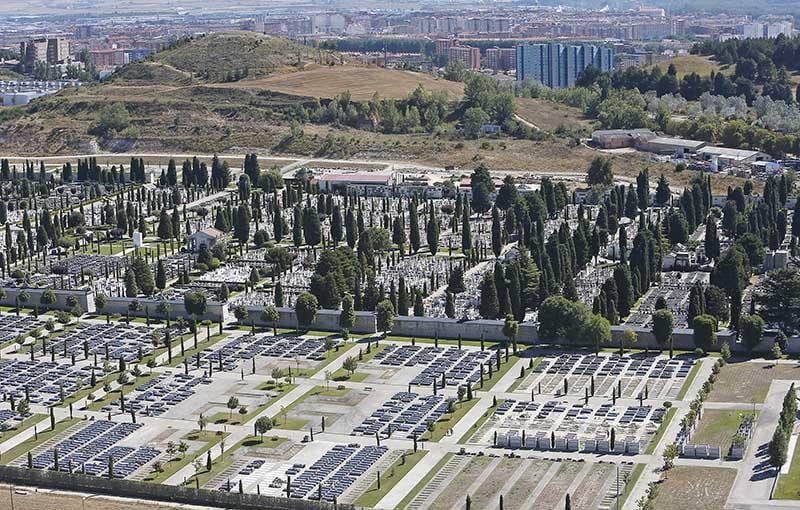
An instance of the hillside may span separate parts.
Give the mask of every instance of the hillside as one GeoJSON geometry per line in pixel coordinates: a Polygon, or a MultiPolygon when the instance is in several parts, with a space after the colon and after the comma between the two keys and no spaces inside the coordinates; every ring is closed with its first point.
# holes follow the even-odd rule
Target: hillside
{"type": "Polygon", "coordinates": [[[348,66],[323,67],[293,73],[277,74],[263,79],[247,80],[225,85],[235,88],[260,89],[296,96],[305,97],[331,98],[342,92],[349,90],[354,100],[368,100],[377,92],[379,96],[386,98],[404,98],[420,84],[430,91],[445,91],[459,98],[463,93],[463,85],[459,83],[438,79],[426,74],[395,70],[390,70],[374,67],[358,67],[348,66]]]}
{"type": "Polygon", "coordinates": [[[731,74],[734,70],[729,66],[722,66],[708,56],[694,55],[679,55],[658,64],[658,65],[665,73],[671,64],[675,65],[678,79],[680,79],[685,75],[693,72],[703,76],[709,75],[712,71],[727,74],[731,74]]]}
{"type": "Polygon", "coordinates": [[[190,74],[165,64],[154,62],[145,61],[130,64],[123,67],[118,70],[107,80],[107,84],[115,85],[144,86],[166,85],[179,86],[190,85],[193,81],[190,74]]]}
{"type": "Polygon", "coordinates": [[[157,53],[153,56],[153,61],[170,66],[175,69],[206,80],[218,82],[225,81],[229,74],[246,71],[249,78],[261,77],[280,71],[303,69],[307,65],[320,60],[325,63],[339,61],[335,57],[327,53],[317,53],[314,49],[286,39],[270,37],[248,32],[231,32],[205,35],[180,41],[175,46],[157,53]]]}

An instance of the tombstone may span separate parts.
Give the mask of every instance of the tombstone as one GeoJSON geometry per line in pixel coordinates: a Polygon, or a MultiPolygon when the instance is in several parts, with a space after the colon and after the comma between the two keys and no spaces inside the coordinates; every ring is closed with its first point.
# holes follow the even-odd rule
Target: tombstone
{"type": "Polygon", "coordinates": [[[550,438],[549,434],[543,431],[541,431],[536,434],[537,444],[537,450],[550,450],[550,438]]]}
{"type": "Polygon", "coordinates": [[[507,433],[505,432],[496,432],[496,437],[495,446],[498,445],[507,445],[508,443],[507,437],[507,433]]]}
{"type": "Polygon", "coordinates": [[[526,432],[526,435],[524,443],[524,448],[536,449],[538,445],[538,439],[536,436],[526,432]]]}
{"type": "Polygon", "coordinates": [[[640,445],[639,441],[634,438],[626,438],[625,443],[626,453],[630,455],[635,455],[639,454],[640,450],[640,445]]]}
{"type": "Polygon", "coordinates": [[[579,441],[576,433],[568,433],[566,439],[566,451],[577,452],[579,449],[579,441]]]}

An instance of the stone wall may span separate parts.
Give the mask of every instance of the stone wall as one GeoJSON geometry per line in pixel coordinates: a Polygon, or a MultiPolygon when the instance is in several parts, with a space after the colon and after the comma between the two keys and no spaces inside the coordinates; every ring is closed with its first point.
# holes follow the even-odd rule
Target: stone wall
{"type": "MultiPolygon", "coordinates": [[[[342,329],[339,324],[340,310],[326,310],[322,309],[317,311],[315,318],[309,329],[334,332],[338,332],[342,329]]],[[[356,318],[354,327],[350,329],[350,332],[360,334],[370,334],[376,332],[376,323],[375,314],[371,312],[355,312],[356,318]]],[[[275,309],[280,313],[280,319],[275,325],[280,328],[296,329],[298,325],[296,314],[293,308],[280,307],[275,309]]],[[[265,307],[252,306],[248,308],[248,317],[242,322],[248,326],[251,322],[257,326],[266,327],[271,327],[273,323],[268,323],[261,320],[261,315],[265,307]]]]}
{"type": "MultiPolygon", "coordinates": [[[[103,309],[98,311],[98,313],[105,314],[119,314],[124,317],[130,311],[130,316],[141,317],[145,317],[149,310],[149,317],[156,319],[165,319],[165,314],[158,313],[157,308],[162,301],[153,299],[145,298],[107,297],[107,302],[103,309]],[[135,311],[130,309],[130,304],[134,301],[138,301],[139,305],[139,309],[135,311]]],[[[206,313],[196,319],[201,320],[209,320],[216,322],[227,319],[228,313],[228,308],[226,303],[208,301],[206,313]]],[[[183,301],[172,300],[174,301],[165,301],[171,306],[170,319],[175,319],[179,317],[186,319],[190,319],[190,314],[186,311],[185,306],[183,301]]]]}
{"type": "Polygon", "coordinates": [[[56,297],[56,302],[50,305],[45,305],[41,304],[41,296],[47,288],[28,288],[4,287],[5,298],[0,300],[0,305],[12,307],[16,307],[16,297],[23,292],[27,292],[30,297],[26,303],[21,303],[23,307],[33,307],[38,305],[41,311],[54,310],[70,311],[72,307],[67,305],[66,301],[69,296],[74,296],[77,300],[83,311],[91,313],[95,311],[94,296],[92,292],[88,290],[66,290],[52,289],[56,297]]]}
{"type": "MultiPolygon", "coordinates": [[[[231,492],[201,489],[116,479],[110,480],[106,478],[47,470],[17,468],[8,466],[0,466],[0,481],[11,484],[27,486],[43,487],[60,490],[108,495],[118,497],[222,508],[234,508],[246,510],[333,510],[335,505],[306,500],[271,497],[253,494],[240,494],[235,491],[231,492]]],[[[353,510],[354,506],[338,504],[336,508],[342,510],[353,510]]]]}

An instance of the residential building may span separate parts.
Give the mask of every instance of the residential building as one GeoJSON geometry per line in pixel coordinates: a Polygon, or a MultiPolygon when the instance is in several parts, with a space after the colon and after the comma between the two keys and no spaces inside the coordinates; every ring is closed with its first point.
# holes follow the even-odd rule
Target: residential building
{"type": "Polygon", "coordinates": [[[112,49],[91,50],[89,53],[95,65],[99,68],[106,68],[120,66],[125,64],[125,50],[112,48],[112,49]]]}
{"type": "Polygon", "coordinates": [[[495,71],[508,71],[514,69],[516,61],[516,48],[488,48],[486,51],[486,55],[487,67],[495,71]]]}
{"type": "Polygon", "coordinates": [[[507,33],[511,31],[511,23],[509,19],[503,18],[489,18],[482,17],[478,18],[469,18],[464,21],[464,30],[469,33],[486,33],[490,34],[507,33]]]}
{"type": "Polygon", "coordinates": [[[414,24],[416,33],[423,34],[433,34],[438,32],[438,22],[436,18],[432,17],[421,17],[414,20],[414,24]]]}
{"type": "Polygon", "coordinates": [[[50,65],[54,65],[68,61],[70,56],[70,52],[69,41],[62,38],[40,38],[20,43],[20,53],[22,57],[22,61],[25,72],[31,72],[37,63],[45,63],[50,65]]]}
{"type": "Polygon", "coordinates": [[[443,38],[435,40],[435,54],[438,56],[447,56],[448,49],[456,45],[457,41],[451,38],[443,38]]]}
{"type": "Polygon", "coordinates": [[[448,62],[452,63],[458,61],[462,62],[467,69],[477,70],[481,68],[480,61],[480,51],[478,47],[462,46],[455,46],[448,48],[447,53],[448,62]]]}
{"type": "Polygon", "coordinates": [[[52,65],[63,63],[69,60],[70,56],[70,46],[68,40],[61,38],[49,38],[47,41],[47,62],[52,65]]]}
{"type": "Polygon", "coordinates": [[[611,71],[614,65],[613,48],[588,44],[578,45],[569,45],[558,43],[548,43],[546,44],[525,44],[516,46],[516,59],[517,81],[533,80],[552,88],[565,88],[573,86],[579,73],[591,64],[603,71],[611,71]]]}

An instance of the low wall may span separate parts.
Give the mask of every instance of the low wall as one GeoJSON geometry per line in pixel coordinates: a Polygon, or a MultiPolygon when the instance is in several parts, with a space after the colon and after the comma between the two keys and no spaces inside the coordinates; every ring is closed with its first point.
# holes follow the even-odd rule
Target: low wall
{"type": "Polygon", "coordinates": [[[77,300],[83,311],[91,313],[95,311],[94,296],[92,292],[88,290],[69,290],[51,289],[56,297],[56,302],[52,304],[48,305],[41,304],[41,296],[47,288],[30,288],[2,287],[6,297],[0,301],[0,305],[14,307],[16,306],[16,297],[23,292],[27,292],[30,297],[26,303],[20,303],[24,307],[33,307],[38,305],[41,311],[54,310],[70,311],[72,307],[67,305],[66,301],[69,296],[74,296],[77,300]]]}
{"type": "Polygon", "coordinates": [[[223,508],[234,508],[246,510],[330,510],[335,508],[343,510],[354,510],[353,505],[336,505],[298,499],[279,498],[253,494],[240,494],[236,491],[228,492],[166,485],[127,480],[111,479],[79,474],[71,474],[50,470],[26,469],[0,465],[0,481],[7,483],[28,486],[43,487],[68,491],[94,493],[118,497],[223,508]]]}
{"type": "MultiPolygon", "coordinates": [[[[162,301],[153,299],[145,298],[107,297],[105,306],[97,312],[104,314],[118,314],[125,316],[129,311],[131,316],[140,317],[145,317],[149,310],[149,317],[156,319],[165,319],[166,315],[158,312],[157,309],[162,301]],[[130,310],[130,304],[134,301],[138,301],[140,306],[138,311],[130,310]]],[[[228,311],[226,303],[208,301],[205,315],[197,317],[198,320],[209,320],[215,322],[224,321],[227,317],[228,311]]],[[[183,301],[165,301],[170,305],[171,309],[169,313],[170,319],[174,319],[181,317],[188,319],[192,316],[187,312],[183,301]]]]}
{"type": "MultiPolygon", "coordinates": [[[[336,310],[319,309],[309,329],[334,332],[338,332],[342,329],[339,322],[341,312],[336,310]]],[[[376,332],[376,321],[375,314],[371,312],[355,312],[356,319],[354,327],[350,328],[350,332],[360,334],[370,334],[376,332]]],[[[280,319],[275,325],[280,328],[293,329],[299,328],[295,309],[285,307],[276,308],[280,315],[280,319]]],[[[262,320],[261,317],[264,307],[252,306],[248,308],[248,317],[243,321],[247,326],[251,323],[263,327],[270,327],[274,324],[262,320]]]]}
{"type": "MultiPolygon", "coordinates": [[[[476,320],[466,321],[454,319],[408,316],[397,316],[390,334],[394,336],[451,339],[479,340],[483,337],[486,341],[502,341],[507,339],[503,334],[504,320],[476,320]]],[[[602,343],[603,348],[618,348],[620,339],[626,330],[633,330],[637,336],[637,343],[633,346],[625,345],[625,348],[660,350],[668,349],[668,345],[657,342],[650,328],[621,325],[611,326],[611,341],[602,343]]],[[[318,310],[310,329],[335,332],[340,331],[339,320],[340,310],[318,310]]],[[[744,344],[737,342],[736,331],[724,329],[717,332],[717,344],[710,347],[709,351],[719,351],[726,341],[733,353],[746,353],[751,351],[744,344]]],[[[519,323],[518,343],[531,345],[551,344],[538,338],[538,325],[533,322],[519,323]]],[[[673,348],[677,350],[692,351],[696,349],[692,329],[684,328],[676,328],[673,332],[673,348]]],[[[356,312],[356,324],[350,331],[354,333],[368,334],[376,332],[376,321],[374,312],[356,312]]],[[[292,308],[277,308],[281,317],[276,326],[283,328],[298,328],[296,314],[292,308]]],[[[260,320],[263,307],[248,307],[248,318],[244,321],[248,325],[251,321],[258,326],[273,326],[260,320]]],[[[553,343],[553,345],[574,346],[592,348],[596,345],[590,340],[578,338],[568,342],[553,343]]],[[[774,341],[774,336],[765,335],[760,344],[753,350],[759,352],[771,352],[774,341]]],[[[787,353],[800,353],[800,337],[793,337],[788,340],[787,353]]]]}
{"type": "MultiPolygon", "coordinates": [[[[397,336],[433,338],[437,336],[443,339],[456,339],[460,336],[466,340],[479,340],[483,337],[487,341],[507,340],[503,332],[504,321],[496,320],[484,320],[460,321],[455,319],[406,316],[395,317],[394,326],[390,334],[397,336]]],[[[522,323],[519,328],[518,343],[535,344],[537,340],[536,324],[532,323],[522,323]]]]}

